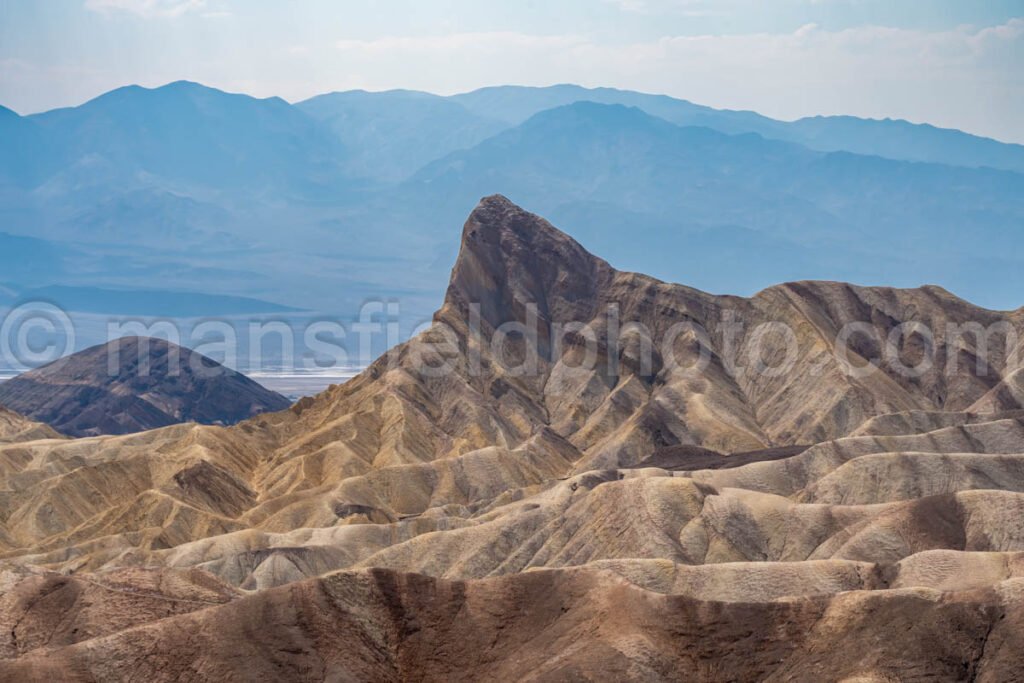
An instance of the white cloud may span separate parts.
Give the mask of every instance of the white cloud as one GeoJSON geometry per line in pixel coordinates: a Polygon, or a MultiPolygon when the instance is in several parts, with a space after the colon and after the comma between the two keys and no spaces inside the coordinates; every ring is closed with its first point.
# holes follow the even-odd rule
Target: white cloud
{"type": "MultiPolygon", "coordinates": [[[[206,5],[206,0],[86,0],[85,7],[90,10],[102,13],[123,12],[147,18],[158,17],[176,17],[186,13],[203,9],[206,5]]],[[[218,15],[223,13],[206,13],[210,15],[218,15]]]]}
{"type": "Polygon", "coordinates": [[[345,39],[337,41],[336,46],[339,50],[368,54],[408,53],[412,52],[445,53],[468,51],[502,52],[529,49],[559,50],[585,44],[587,40],[583,36],[564,35],[544,36],[510,32],[466,32],[434,36],[398,37],[386,37],[369,40],[351,40],[345,39]]]}
{"type": "Polygon", "coordinates": [[[743,0],[605,0],[605,2],[619,7],[622,11],[639,14],[652,15],[673,15],[689,17],[708,17],[732,14],[739,10],[743,4],[743,0]]]}
{"type": "MultiPolygon", "coordinates": [[[[617,6],[624,11],[646,14],[679,14],[691,16],[704,16],[733,14],[739,12],[755,12],[769,9],[763,0],[603,0],[608,3],[617,6]]],[[[798,7],[801,3],[811,5],[836,4],[857,4],[861,0],[791,0],[787,3],[798,7]]]]}

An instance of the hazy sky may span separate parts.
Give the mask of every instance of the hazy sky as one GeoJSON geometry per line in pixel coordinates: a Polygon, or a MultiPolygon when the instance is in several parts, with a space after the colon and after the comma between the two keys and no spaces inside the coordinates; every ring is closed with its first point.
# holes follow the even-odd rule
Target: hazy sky
{"type": "Polygon", "coordinates": [[[409,88],[445,94],[505,83],[540,85],[567,82],[661,92],[717,107],[752,109],[779,118],[842,113],[874,117],[890,116],[962,129],[1011,141],[1024,142],[1024,0],[311,0],[285,3],[259,0],[0,0],[0,103],[23,114],[81,102],[128,82],[151,86],[185,78],[231,91],[296,100],[331,90],[409,88]]]}

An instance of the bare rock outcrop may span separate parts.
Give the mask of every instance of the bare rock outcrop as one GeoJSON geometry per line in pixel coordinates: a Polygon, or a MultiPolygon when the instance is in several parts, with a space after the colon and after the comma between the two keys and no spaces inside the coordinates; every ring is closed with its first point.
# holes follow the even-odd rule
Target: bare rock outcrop
{"type": "Polygon", "coordinates": [[[24,373],[0,385],[0,403],[35,420],[46,423],[61,433],[73,437],[133,433],[184,422],[231,425],[260,413],[283,410],[291,404],[286,398],[196,352],[157,338],[130,337],[120,339],[73,354],[41,368],[24,373]]]}
{"type": "Polygon", "coordinates": [[[0,625],[13,634],[0,659],[0,678],[16,680],[555,680],[608,678],[646,680],[1016,680],[1024,639],[1024,412],[1018,402],[1021,367],[1010,328],[1020,330],[1021,314],[982,310],[936,287],[902,290],[820,282],[788,283],[745,298],[718,296],[614,269],[543,220],[498,197],[488,197],[469,216],[446,298],[429,331],[391,350],[356,378],[283,411],[260,414],[231,427],[178,424],[135,434],[66,440],[0,437],[0,558],[7,562],[0,625]],[[112,589],[118,598],[101,604],[89,596],[112,589]]]}

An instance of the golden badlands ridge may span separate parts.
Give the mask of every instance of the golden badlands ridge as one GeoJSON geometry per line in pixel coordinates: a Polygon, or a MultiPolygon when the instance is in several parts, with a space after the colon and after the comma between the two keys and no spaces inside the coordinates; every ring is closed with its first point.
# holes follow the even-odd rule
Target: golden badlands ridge
{"type": "Polygon", "coordinates": [[[1024,327],[1024,310],[998,313],[973,306],[937,287],[901,290],[812,281],[778,285],[747,299],[713,295],[613,268],[543,220],[498,197],[488,197],[469,216],[445,301],[431,330],[389,352],[356,378],[285,410],[228,427],[178,425],[126,436],[68,439],[4,411],[0,415],[0,677],[5,680],[710,680],[1020,680],[1024,669],[1024,352],[1012,334],[983,348],[976,334],[931,341],[917,333],[901,335],[896,353],[871,374],[847,371],[884,354],[868,333],[836,348],[843,327],[857,321],[882,340],[909,321],[937,331],[970,323],[1024,327]],[[674,336],[670,360],[657,343],[650,355],[632,321],[664,340],[679,323],[699,325],[674,336]],[[507,322],[540,323],[536,359],[525,336],[500,333],[507,322]],[[909,376],[898,365],[916,366],[927,353],[955,360],[909,376]],[[761,333],[766,322],[792,329],[798,353],[790,359],[783,335],[761,333]],[[586,322],[593,334],[551,335],[552,323],[586,322]],[[733,367],[752,347],[774,372],[733,367]],[[690,361],[709,359],[699,373],[690,361]]]}

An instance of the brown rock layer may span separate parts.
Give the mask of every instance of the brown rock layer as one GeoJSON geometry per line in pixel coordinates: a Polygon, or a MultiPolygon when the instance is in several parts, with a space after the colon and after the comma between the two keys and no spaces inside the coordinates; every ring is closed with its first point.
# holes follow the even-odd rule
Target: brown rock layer
{"type": "Polygon", "coordinates": [[[358,377],[293,407],[227,428],[183,424],[127,436],[0,443],[0,556],[12,565],[0,614],[12,626],[0,677],[18,680],[506,680],[1013,680],[1019,669],[1024,560],[1024,416],[1018,398],[1020,312],[981,310],[935,287],[901,290],[819,282],[781,284],[747,299],[714,295],[616,270],[549,225],[500,197],[490,197],[470,215],[446,299],[430,330],[389,352],[358,377]],[[112,576],[121,590],[107,612],[88,592],[109,590],[112,576]],[[994,334],[945,334],[976,323],[994,334]],[[852,323],[859,330],[844,350],[839,338],[852,323]],[[868,362],[879,362],[875,373],[850,373],[868,362]],[[764,331],[782,324],[792,337],[764,331]]]}
{"type": "Polygon", "coordinates": [[[478,582],[454,582],[375,570],[361,573],[345,573],[267,591],[217,607],[165,619],[88,642],[33,653],[12,662],[0,662],[0,675],[22,681],[66,680],[375,680],[379,681],[516,680],[544,681],[585,680],[717,681],[722,680],[951,680],[1010,681],[1019,675],[1021,636],[1021,588],[1014,582],[979,591],[950,594],[905,590],[757,603],[719,603],[649,593],[599,571],[536,572],[478,582]]]}

